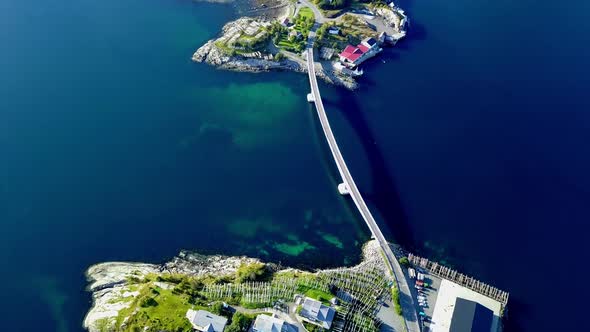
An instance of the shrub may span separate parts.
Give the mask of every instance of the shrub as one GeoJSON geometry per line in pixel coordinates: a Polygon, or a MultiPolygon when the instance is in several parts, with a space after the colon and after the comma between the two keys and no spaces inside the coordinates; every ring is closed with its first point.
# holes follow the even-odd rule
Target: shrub
{"type": "Polygon", "coordinates": [[[239,312],[237,312],[232,316],[231,323],[224,331],[227,332],[240,332],[245,331],[249,328],[251,323],[252,323],[252,318],[249,317],[239,312]]]}
{"type": "Polygon", "coordinates": [[[408,258],[407,257],[403,257],[399,259],[399,263],[401,266],[406,268],[410,266],[410,263],[408,258]]]}
{"type": "Polygon", "coordinates": [[[400,297],[398,288],[394,286],[394,287],[391,288],[392,296],[392,300],[394,307],[395,312],[399,315],[403,314],[402,313],[402,310],[400,301],[400,297]]]}
{"type": "Polygon", "coordinates": [[[268,272],[267,267],[264,263],[254,263],[250,264],[241,264],[236,273],[236,281],[239,283],[247,281],[258,281],[262,280],[268,276],[268,272]]]}
{"type": "Polygon", "coordinates": [[[147,296],[142,298],[141,298],[139,302],[140,307],[145,308],[150,307],[154,307],[158,305],[158,303],[154,298],[147,296]]]}
{"type": "Polygon", "coordinates": [[[278,53],[274,56],[274,60],[277,61],[281,61],[285,59],[285,55],[284,54],[279,52],[280,53],[278,53]]]}
{"type": "Polygon", "coordinates": [[[221,315],[223,310],[224,310],[224,306],[222,302],[215,302],[210,308],[210,312],[215,313],[213,314],[221,315]]]}

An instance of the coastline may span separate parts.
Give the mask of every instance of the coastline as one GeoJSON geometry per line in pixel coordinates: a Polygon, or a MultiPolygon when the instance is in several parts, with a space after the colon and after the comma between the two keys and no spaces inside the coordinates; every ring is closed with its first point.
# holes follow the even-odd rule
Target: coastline
{"type": "MultiPolygon", "coordinates": [[[[239,55],[228,55],[219,47],[215,44],[223,37],[208,40],[203,46],[196,50],[192,57],[192,61],[199,63],[205,63],[219,69],[242,72],[256,73],[274,71],[289,71],[307,74],[307,68],[303,60],[294,57],[298,56],[293,54],[284,59],[277,61],[272,58],[266,57],[267,58],[255,57],[249,58],[239,55]]],[[[326,82],[352,90],[356,90],[359,86],[355,79],[338,76],[333,68],[326,70],[323,66],[316,71],[318,76],[326,82]]],[[[269,22],[259,18],[255,19],[248,17],[242,17],[227,23],[222,30],[222,36],[237,26],[241,26],[253,21],[260,22],[269,22]]],[[[321,64],[330,67],[325,62],[321,64]]]]}
{"type": "Polygon", "coordinates": [[[120,313],[131,306],[132,300],[140,296],[140,290],[135,287],[135,282],[155,277],[164,281],[156,281],[155,284],[162,289],[172,289],[174,285],[166,282],[167,278],[190,277],[224,279],[236,274],[243,265],[262,264],[273,274],[317,276],[322,273],[329,273],[347,271],[356,271],[368,265],[383,265],[374,263],[381,261],[382,257],[379,253],[377,244],[374,239],[364,244],[362,251],[362,259],[360,263],[351,267],[320,269],[313,271],[306,271],[288,267],[284,267],[274,263],[265,263],[259,259],[243,256],[203,255],[195,252],[183,251],[169,261],[161,265],[136,262],[106,262],[95,264],[89,267],[85,273],[88,283],[87,291],[92,294],[92,304],[83,321],[83,328],[91,332],[100,332],[118,330],[115,326],[117,320],[125,322],[130,318],[127,316],[121,319],[120,313]]]}
{"type": "MultiPolygon", "coordinates": [[[[317,47],[322,56],[321,60],[313,60],[317,63],[316,75],[325,82],[351,90],[356,90],[360,86],[355,78],[360,71],[342,68],[342,56],[338,59],[339,52],[344,46],[345,41],[357,43],[368,38],[379,39],[380,44],[393,45],[406,34],[407,17],[402,9],[392,6],[379,4],[357,8],[349,7],[343,8],[335,14],[319,10],[316,5],[305,0],[294,2],[286,0],[253,0],[240,10],[242,16],[225,24],[217,37],[209,40],[195,51],[191,61],[207,64],[223,70],[254,73],[273,71],[289,71],[301,73],[307,73],[306,59],[301,49],[292,49],[292,46],[306,40],[313,21],[314,29],[333,27],[341,28],[346,31],[336,39],[329,37],[317,47]],[[285,31],[289,31],[289,43],[279,37],[276,31],[277,25],[282,26],[285,31]],[[310,10],[311,18],[303,16],[304,27],[294,24],[304,9],[310,10]],[[334,15],[328,17],[323,15],[334,15]]],[[[358,68],[356,62],[352,68],[358,68]]]]}

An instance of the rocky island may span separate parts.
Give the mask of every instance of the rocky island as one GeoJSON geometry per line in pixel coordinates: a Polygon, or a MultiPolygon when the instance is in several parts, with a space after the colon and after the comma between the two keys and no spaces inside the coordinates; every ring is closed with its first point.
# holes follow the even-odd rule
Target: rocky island
{"type": "Polygon", "coordinates": [[[253,9],[258,15],[242,17],[225,25],[220,37],[209,41],[194,53],[193,60],[210,64],[222,69],[254,72],[275,70],[308,71],[312,92],[306,97],[315,103],[327,139],[344,181],[338,187],[340,194],[352,196],[374,238],[363,246],[362,261],[357,266],[311,271],[293,269],[247,257],[207,256],[185,251],[163,265],[117,262],[97,264],[88,269],[87,276],[94,303],[83,323],[90,332],[186,332],[194,330],[212,332],[290,332],[323,331],[356,332],[399,331],[418,332],[432,324],[443,331],[457,323],[459,315],[469,314],[478,305],[490,332],[499,330],[509,294],[430,260],[410,254],[387,242],[364,202],[339,152],[325,114],[314,73],[328,82],[354,89],[357,85],[355,78],[364,73],[359,66],[405,36],[406,15],[392,3],[374,2],[351,4],[345,0],[320,0],[316,3],[300,0],[294,3],[281,0],[272,0],[253,9]]]}
{"type": "Polygon", "coordinates": [[[256,0],[243,12],[247,15],[225,25],[219,37],[208,41],[194,53],[192,59],[196,62],[204,62],[222,69],[251,72],[282,70],[306,72],[306,58],[302,55],[305,47],[314,47],[319,58],[314,60],[318,68],[316,72],[318,76],[327,82],[351,89],[359,87],[354,78],[363,74],[360,64],[379,53],[382,46],[391,46],[405,36],[408,20],[403,10],[395,6],[392,1],[388,4],[380,0],[360,2],[342,1],[274,0],[256,0]]]}
{"type": "MultiPolygon", "coordinates": [[[[88,289],[92,294],[93,304],[82,323],[89,332],[173,332],[210,331],[198,325],[203,313],[222,325],[220,332],[256,331],[251,328],[258,325],[287,326],[283,331],[299,332],[314,331],[367,332],[408,330],[402,312],[403,294],[399,291],[393,272],[388,269],[381,246],[375,239],[363,245],[361,262],[355,266],[309,271],[290,268],[248,257],[234,257],[217,255],[207,256],[184,250],[168,262],[160,265],[140,263],[113,262],[96,264],[87,270],[88,289]],[[325,316],[313,316],[314,308],[318,308],[325,316]]],[[[443,327],[453,323],[451,315],[457,302],[468,301],[481,305],[489,317],[490,331],[501,331],[501,321],[508,299],[507,293],[430,260],[413,255],[396,246],[390,245],[399,263],[404,269],[404,276],[414,283],[412,294],[419,303],[421,326],[426,327],[435,321],[443,327]]]]}
{"type": "Polygon", "coordinates": [[[225,331],[233,331],[231,324],[251,324],[258,314],[270,314],[287,322],[302,331],[315,329],[297,307],[301,307],[304,300],[318,301],[338,314],[330,324],[340,325],[354,324],[363,325],[363,331],[377,331],[379,321],[373,313],[381,307],[381,303],[390,303],[396,292],[391,290],[392,279],[385,269],[377,241],[371,241],[364,245],[362,262],[354,267],[330,269],[311,272],[288,268],[247,257],[206,256],[184,251],[170,261],[162,265],[114,262],[97,264],[87,270],[89,289],[92,293],[93,305],[84,320],[84,327],[91,332],[124,331],[191,331],[191,324],[186,315],[190,310],[204,310],[226,317],[231,322],[225,331]]]}

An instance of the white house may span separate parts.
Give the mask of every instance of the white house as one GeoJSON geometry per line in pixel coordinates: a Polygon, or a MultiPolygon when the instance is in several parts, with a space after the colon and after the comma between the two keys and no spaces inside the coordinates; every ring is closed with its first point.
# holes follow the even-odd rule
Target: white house
{"type": "Polygon", "coordinates": [[[332,308],[324,305],[319,301],[306,297],[303,303],[299,316],[306,321],[329,330],[335,315],[335,310],[332,308]]]}
{"type": "Polygon", "coordinates": [[[227,323],[227,318],[213,314],[207,311],[201,310],[196,311],[189,309],[186,314],[186,318],[188,319],[195,330],[202,332],[223,332],[224,329],[227,323]]]}
{"type": "Polygon", "coordinates": [[[298,332],[298,328],[290,324],[279,318],[262,314],[258,315],[252,327],[251,332],[298,332]]]}
{"type": "Polygon", "coordinates": [[[373,38],[370,37],[363,40],[360,44],[356,46],[348,45],[339,56],[342,63],[350,67],[354,67],[360,64],[370,58],[374,56],[382,50],[379,46],[379,43],[373,38]]]}

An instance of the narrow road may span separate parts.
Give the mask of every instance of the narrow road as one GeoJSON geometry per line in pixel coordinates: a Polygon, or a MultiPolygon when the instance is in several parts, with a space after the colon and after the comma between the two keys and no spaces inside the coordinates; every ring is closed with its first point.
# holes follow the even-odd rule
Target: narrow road
{"type": "Polygon", "coordinates": [[[340,151],[326,114],[323,104],[318,86],[315,70],[313,47],[315,39],[315,32],[320,25],[317,21],[309,34],[306,53],[309,78],[313,100],[326,138],[347,192],[351,197],[360,213],[370,230],[373,236],[378,242],[384,254],[386,263],[393,273],[400,295],[400,301],[403,311],[403,316],[407,331],[412,332],[420,332],[416,309],[409,287],[402,269],[361,195],[340,151]]]}

